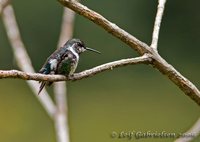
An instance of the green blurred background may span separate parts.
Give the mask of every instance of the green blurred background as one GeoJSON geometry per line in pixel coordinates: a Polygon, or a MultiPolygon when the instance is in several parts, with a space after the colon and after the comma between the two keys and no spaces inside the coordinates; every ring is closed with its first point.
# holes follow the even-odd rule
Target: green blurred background
{"type": "MultiPolygon", "coordinates": [[[[142,131],[159,132],[165,131],[171,133],[183,133],[193,125],[200,115],[199,107],[176,86],[158,71],[147,65],[136,65],[116,69],[111,72],[105,72],[90,78],[75,82],[68,82],[68,89],[69,119],[71,142],[121,142],[130,141],[126,138],[111,138],[110,135],[113,131],[118,132],[142,131]]],[[[167,2],[166,9],[161,29],[159,44],[159,52],[163,57],[184,75],[192,81],[196,86],[200,86],[200,61],[199,57],[200,47],[200,22],[199,9],[200,1],[195,0],[187,1],[178,0],[167,2]]],[[[24,80],[14,79],[4,79],[0,81],[0,142],[54,142],[56,141],[53,123],[48,116],[40,104],[34,96],[24,80]]],[[[38,71],[48,56],[55,50],[59,35],[62,16],[62,6],[56,1],[31,1],[22,0],[18,1],[12,1],[22,36],[35,69],[38,71]]],[[[82,2],[88,7],[98,12],[127,31],[150,45],[153,25],[157,7],[157,0],[131,0],[127,1],[121,0],[90,0],[82,2]]],[[[111,61],[117,60],[123,58],[134,57],[138,55],[130,48],[112,36],[96,25],[80,16],[76,15],[75,30],[74,36],[83,40],[89,47],[94,48],[102,52],[101,55],[86,53],[82,55],[80,63],[78,67],[77,72],[111,61]]],[[[7,38],[2,20],[0,20],[0,69],[5,70],[14,69],[18,69],[9,43],[7,38]]],[[[169,142],[175,140],[171,138],[161,139],[146,138],[137,140],[133,137],[131,141],[148,142],[160,141],[169,142]]],[[[193,141],[200,141],[200,136],[193,141]]],[[[52,88],[48,88],[48,89],[52,95],[52,88]]]]}

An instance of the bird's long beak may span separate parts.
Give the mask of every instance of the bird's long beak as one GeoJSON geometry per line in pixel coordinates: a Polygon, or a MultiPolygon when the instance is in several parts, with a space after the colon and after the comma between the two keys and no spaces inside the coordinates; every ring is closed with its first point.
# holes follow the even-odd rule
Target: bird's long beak
{"type": "Polygon", "coordinates": [[[86,47],[86,50],[98,53],[99,54],[100,54],[102,53],[94,49],[86,47]]]}

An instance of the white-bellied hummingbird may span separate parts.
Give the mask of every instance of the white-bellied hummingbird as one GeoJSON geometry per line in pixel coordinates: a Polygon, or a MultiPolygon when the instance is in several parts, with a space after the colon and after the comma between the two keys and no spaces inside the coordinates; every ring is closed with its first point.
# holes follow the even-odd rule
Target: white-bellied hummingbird
{"type": "MultiPolygon", "coordinates": [[[[100,52],[94,49],[86,47],[84,43],[84,42],[79,39],[69,39],[64,45],[64,46],[58,49],[53,53],[52,53],[46,61],[43,66],[40,70],[39,73],[44,74],[58,74],[68,76],[73,75],[77,67],[79,60],[79,58],[80,54],[86,51],[92,51],[97,53],[101,53],[100,52]]],[[[46,84],[49,85],[50,85],[54,82],[42,81],[39,89],[38,96],[42,90],[45,86],[46,84]]]]}

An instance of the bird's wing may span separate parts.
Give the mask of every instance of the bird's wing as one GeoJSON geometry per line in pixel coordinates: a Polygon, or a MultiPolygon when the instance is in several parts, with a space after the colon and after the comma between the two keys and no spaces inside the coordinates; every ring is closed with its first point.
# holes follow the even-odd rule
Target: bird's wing
{"type": "Polygon", "coordinates": [[[68,50],[65,52],[66,53],[61,56],[61,61],[60,59],[57,65],[56,75],[57,74],[61,74],[65,75],[68,74],[68,70],[70,70],[70,64],[72,56],[71,52],[68,50]]]}
{"type": "MultiPolygon", "coordinates": [[[[59,48],[61,49],[57,49],[53,54],[51,54],[42,67],[39,72],[39,73],[46,74],[56,74],[57,69],[58,65],[62,60],[62,59],[65,55],[66,53],[66,49],[62,48],[59,48]]],[[[52,82],[43,81],[39,82],[41,83],[38,93],[38,95],[39,95],[41,91],[42,91],[46,84],[49,85],[53,84],[52,83],[52,82]]]]}
{"type": "Polygon", "coordinates": [[[50,63],[48,61],[46,62],[45,63],[41,69],[40,69],[39,73],[45,74],[49,74],[51,70],[50,69],[50,63]]]}
{"type": "Polygon", "coordinates": [[[46,61],[43,66],[40,70],[39,73],[46,74],[55,74],[57,69],[58,64],[61,62],[67,51],[63,48],[61,48],[57,49],[54,53],[52,53],[46,61]]]}

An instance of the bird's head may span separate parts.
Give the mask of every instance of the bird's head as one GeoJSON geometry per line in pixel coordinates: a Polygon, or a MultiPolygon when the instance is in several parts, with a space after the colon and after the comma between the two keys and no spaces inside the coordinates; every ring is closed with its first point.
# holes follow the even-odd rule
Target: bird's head
{"type": "Polygon", "coordinates": [[[80,54],[86,51],[90,51],[95,52],[100,54],[100,52],[94,49],[86,47],[84,43],[84,42],[79,39],[70,39],[72,40],[68,40],[65,45],[66,46],[69,48],[72,48],[76,53],[80,54]]]}

